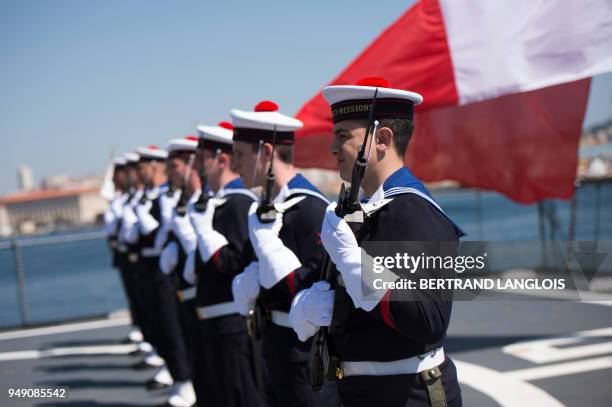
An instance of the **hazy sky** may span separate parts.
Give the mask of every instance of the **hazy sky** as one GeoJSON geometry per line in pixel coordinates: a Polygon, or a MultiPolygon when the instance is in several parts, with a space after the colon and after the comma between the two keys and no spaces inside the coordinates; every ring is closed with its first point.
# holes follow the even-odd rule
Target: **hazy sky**
{"type": "MultiPolygon", "coordinates": [[[[23,163],[31,166],[37,180],[42,176],[63,173],[73,175],[103,172],[112,149],[119,153],[140,145],[165,144],[168,139],[189,134],[197,123],[211,124],[228,119],[229,108],[249,109],[261,99],[271,99],[279,103],[283,112],[294,115],[301,105],[338,74],[371,40],[405,11],[414,1],[389,0],[374,2],[358,2],[347,0],[293,2],[284,0],[210,2],[202,0],[163,1],[77,0],[0,0],[0,194],[16,189],[16,168],[23,163]]],[[[612,74],[594,79],[586,124],[592,124],[612,115],[612,74]]]]}

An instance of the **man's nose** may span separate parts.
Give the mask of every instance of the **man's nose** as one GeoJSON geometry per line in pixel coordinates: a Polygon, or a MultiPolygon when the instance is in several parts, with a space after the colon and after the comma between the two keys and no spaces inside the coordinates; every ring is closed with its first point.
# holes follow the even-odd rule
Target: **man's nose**
{"type": "Polygon", "coordinates": [[[339,146],[337,141],[336,138],[333,138],[330,147],[330,151],[332,155],[337,155],[339,151],[339,146]]]}

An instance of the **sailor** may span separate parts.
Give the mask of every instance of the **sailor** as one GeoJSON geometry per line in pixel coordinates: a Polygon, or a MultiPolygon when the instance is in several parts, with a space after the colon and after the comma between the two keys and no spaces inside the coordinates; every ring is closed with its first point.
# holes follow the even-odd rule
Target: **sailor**
{"type": "Polygon", "coordinates": [[[150,297],[148,281],[140,256],[140,237],[136,207],[144,192],[144,184],[140,177],[138,166],[141,159],[137,153],[132,152],[125,154],[128,183],[128,193],[122,209],[123,215],[119,234],[120,250],[125,246],[127,275],[133,288],[134,307],[137,314],[144,341],[138,348],[145,354],[143,362],[134,367],[139,368],[145,368],[150,367],[159,368],[165,363],[156,351],[155,322],[151,317],[149,307],[151,302],[150,297]]]}
{"type": "Polygon", "coordinates": [[[120,251],[118,237],[119,231],[123,214],[122,212],[123,206],[128,195],[128,186],[126,168],[127,160],[123,157],[116,157],[113,161],[113,184],[115,188],[115,193],[109,204],[108,208],[104,213],[104,217],[105,225],[104,229],[112,252],[112,266],[118,269],[126,298],[130,310],[132,321],[132,329],[128,335],[128,341],[139,344],[143,339],[139,326],[137,314],[134,307],[133,290],[130,284],[131,282],[126,273],[126,264],[127,258],[125,245],[120,251]]]}
{"type": "Polygon", "coordinates": [[[166,148],[169,154],[168,161],[168,171],[171,182],[176,188],[176,203],[172,209],[170,216],[170,232],[169,237],[160,257],[160,265],[162,272],[172,278],[174,294],[178,300],[176,308],[177,313],[175,317],[180,325],[181,336],[187,357],[190,380],[176,380],[167,405],[181,407],[188,407],[196,404],[196,398],[199,406],[206,406],[204,394],[203,379],[203,362],[199,346],[200,342],[199,323],[196,312],[195,303],[195,252],[197,243],[196,236],[187,214],[188,205],[198,199],[201,187],[197,172],[193,170],[196,148],[198,143],[196,137],[189,136],[185,138],[171,140],[166,148]]]}
{"type": "Polygon", "coordinates": [[[247,188],[264,186],[261,203],[253,203],[249,210],[248,224],[250,240],[259,262],[253,263],[233,280],[234,299],[240,312],[244,315],[257,306],[267,322],[262,332],[262,356],[267,375],[266,382],[267,397],[271,406],[338,406],[335,384],[327,385],[323,393],[314,393],[308,385],[307,376],[307,366],[310,343],[300,342],[289,324],[288,315],[291,302],[296,293],[310,286],[318,278],[320,262],[324,252],[320,240],[320,226],[328,201],[320,191],[293,167],[294,145],[294,132],[302,126],[302,122],[279,112],[276,104],[270,101],[262,101],[252,111],[232,110],[234,154],[237,170],[247,188]]]}
{"type": "Polygon", "coordinates": [[[360,185],[369,199],[361,207],[362,222],[356,237],[346,221],[336,214],[336,202],[328,206],[323,223],[321,237],[324,246],[340,277],[334,291],[325,280],[298,294],[291,310],[292,325],[302,338],[313,335],[320,326],[329,326],[330,356],[343,407],[364,406],[398,407],[409,406],[460,406],[462,402],[455,366],[444,350],[443,345],[451,314],[452,300],[416,290],[372,290],[368,267],[360,267],[372,255],[361,248],[368,242],[384,241],[407,242],[449,242],[456,248],[458,238],[464,234],[444,213],[422,184],[404,165],[404,157],[413,127],[413,108],[424,99],[417,93],[391,88],[384,78],[367,78],[349,86],[328,86],[323,91],[323,96],[331,106],[333,121],[333,140],[330,152],[336,157],[342,180],[353,182],[353,167],[359,152],[370,158],[360,185]]]}
{"type": "Polygon", "coordinates": [[[204,352],[204,360],[210,370],[206,376],[205,388],[209,389],[205,405],[234,407],[259,406],[265,405],[256,383],[255,373],[257,369],[253,357],[253,346],[246,331],[245,319],[237,311],[231,292],[232,279],[254,260],[254,255],[248,239],[248,209],[257,198],[255,194],[246,189],[235,168],[232,149],[233,126],[227,122],[222,122],[215,126],[198,126],[200,141],[196,156],[196,166],[203,186],[215,195],[211,197],[203,193],[189,210],[189,216],[197,236],[196,272],[197,280],[197,290],[196,301],[202,336],[200,345],[204,352]]]}
{"type": "Polygon", "coordinates": [[[159,266],[159,259],[163,248],[167,240],[170,226],[168,213],[171,200],[167,196],[168,187],[166,180],[166,161],[168,153],[156,146],[152,145],[147,147],[140,147],[136,150],[140,157],[138,165],[139,174],[145,186],[145,190],[136,207],[135,211],[138,221],[140,248],[140,259],[143,270],[143,285],[146,289],[148,302],[147,307],[147,316],[153,323],[156,340],[156,350],[166,363],[158,369],[157,373],[145,384],[149,390],[169,386],[175,381],[189,380],[189,373],[187,365],[187,358],[182,339],[173,329],[177,324],[176,319],[176,303],[167,299],[174,300],[174,292],[171,279],[161,273],[159,266]]]}

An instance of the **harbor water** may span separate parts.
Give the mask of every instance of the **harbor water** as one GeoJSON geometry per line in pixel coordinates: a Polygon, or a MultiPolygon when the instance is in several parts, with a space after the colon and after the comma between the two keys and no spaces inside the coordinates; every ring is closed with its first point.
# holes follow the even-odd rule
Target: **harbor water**
{"type": "MultiPolygon", "coordinates": [[[[78,239],[79,234],[91,236],[92,230],[76,232],[76,241],[41,245],[27,244],[20,248],[23,261],[25,299],[28,313],[28,323],[36,324],[97,316],[127,307],[118,272],[111,267],[111,256],[106,240],[98,233],[99,238],[78,239]]],[[[482,241],[523,241],[538,240],[540,236],[538,205],[519,205],[496,193],[470,190],[445,190],[433,193],[435,198],[450,217],[468,233],[466,239],[482,241]]],[[[575,240],[612,240],[612,184],[587,184],[578,189],[576,205],[575,240]]],[[[6,243],[0,250],[0,329],[20,325],[22,321],[19,304],[18,291],[19,286],[15,266],[14,252],[6,243]]],[[[547,238],[566,240],[571,238],[570,225],[571,201],[551,200],[544,203],[544,220],[547,238]]],[[[42,238],[30,238],[30,243],[42,238]]]]}

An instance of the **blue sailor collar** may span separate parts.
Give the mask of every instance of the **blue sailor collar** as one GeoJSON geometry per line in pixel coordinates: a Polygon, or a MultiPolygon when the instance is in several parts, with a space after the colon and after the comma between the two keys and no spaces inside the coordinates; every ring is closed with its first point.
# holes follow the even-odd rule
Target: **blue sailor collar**
{"type": "Polygon", "coordinates": [[[281,203],[287,200],[290,196],[297,195],[310,195],[318,198],[322,200],[327,204],[330,203],[320,190],[307,180],[302,174],[298,173],[285,185],[281,189],[273,201],[275,203],[281,203]]]}
{"type": "Polygon", "coordinates": [[[242,194],[247,196],[253,199],[253,200],[257,200],[257,196],[250,190],[246,189],[241,178],[237,177],[229,182],[217,192],[216,196],[220,198],[224,197],[228,195],[237,194],[242,194]]]}
{"type": "Polygon", "coordinates": [[[231,189],[235,189],[244,188],[244,185],[241,178],[239,177],[236,178],[226,184],[226,185],[222,188],[226,190],[231,189]]]}
{"type": "Polygon", "coordinates": [[[425,199],[449,220],[453,225],[459,238],[467,234],[447,216],[425,187],[410,171],[407,167],[403,166],[388,177],[385,181],[367,201],[362,207],[364,211],[367,215],[371,214],[381,208],[392,200],[394,196],[404,194],[411,193],[419,196],[425,199]]]}

